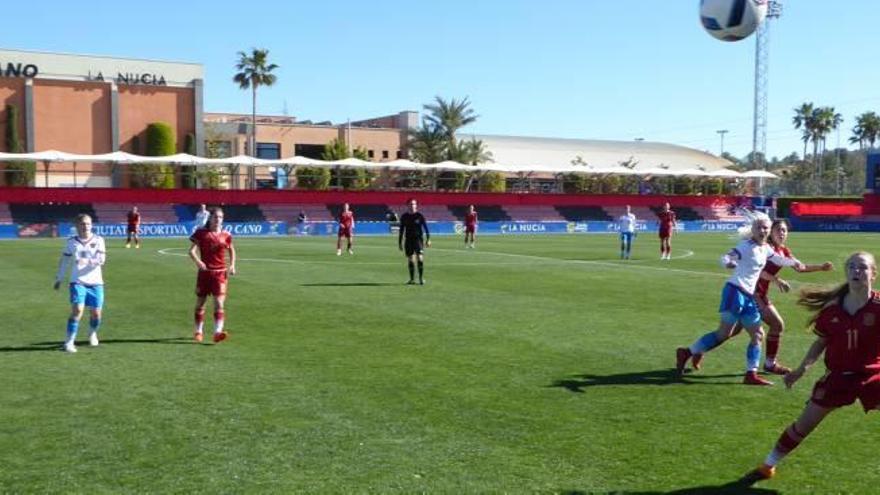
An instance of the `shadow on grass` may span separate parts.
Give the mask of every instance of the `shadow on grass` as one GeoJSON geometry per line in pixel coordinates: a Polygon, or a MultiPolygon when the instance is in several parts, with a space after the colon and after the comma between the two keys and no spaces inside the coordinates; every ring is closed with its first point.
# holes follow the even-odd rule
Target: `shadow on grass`
{"type": "Polygon", "coordinates": [[[753,486],[756,481],[747,475],[741,479],[722,485],[711,485],[680,489],[668,491],[622,491],[600,492],[589,492],[577,490],[566,490],[559,492],[564,495],[678,495],[731,495],[742,494],[746,495],[750,494],[755,495],[776,495],[780,493],[776,490],[757,488],[753,486]]]}
{"type": "Polygon", "coordinates": [[[390,286],[394,286],[405,285],[401,283],[387,283],[365,282],[353,282],[351,283],[308,283],[300,284],[300,286],[305,287],[367,287],[390,286]]]}
{"type": "Polygon", "coordinates": [[[575,393],[583,393],[585,388],[597,386],[614,385],[661,385],[684,384],[721,385],[735,385],[740,382],[725,381],[717,379],[741,377],[741,374],[706,375],[695,375],[691,374],[679,375],[674,368],[666,369],[606,375],[599,375],[586,373],[573,376],[569,378],[557,380],[549,386],[563,388],[575,393]]]}
{"type": "MultiPolygon", "coordinates": [[[[197,343],[190,337],[168,337],[170,338],[140,339],[101,339],[101,345],[130,344],[137,344],[141,343],[154,344],[172,344],[195,345],[212,345],[208,343],[197,343]]],[[[61,348],[61,341],[49,341],[45,342],[38,342],[23,346],[0,347],[0,352],[28,352],[51,351],[59,351],[61,348]]],[[[77,342],[78,346],[88,347],[88,341],[77,342]]]]}

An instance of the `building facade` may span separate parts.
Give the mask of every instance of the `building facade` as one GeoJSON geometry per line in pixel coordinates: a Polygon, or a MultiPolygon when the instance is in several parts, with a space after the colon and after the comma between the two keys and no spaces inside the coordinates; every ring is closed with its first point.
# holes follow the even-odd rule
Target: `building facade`
{"type": "MultiPolygon", "coordinates": [[[[203,151],[203,67],[199,64],[11,50],[0,49],[0,135],[5,135],[9,105],[17,108],[18,118],[16,123],[22,150],[9,150],[5,140],[0,140],[0,150],[28,152],[52,149],[81,154],[99,154],[120,150],[144,154],[146,126],[155,122],[163,122],[172,126],[178,151],[182,151],[187,135],[193,135],[199,152],[203,151]]],[[[78,186],[107,187],[124,185],[124,175],[115,172],[110,166],[101,164],[78,164],[78,186]]],[[[71,164],[53,165],[48,186],[74,185],[70,182],[71,164]]]]}

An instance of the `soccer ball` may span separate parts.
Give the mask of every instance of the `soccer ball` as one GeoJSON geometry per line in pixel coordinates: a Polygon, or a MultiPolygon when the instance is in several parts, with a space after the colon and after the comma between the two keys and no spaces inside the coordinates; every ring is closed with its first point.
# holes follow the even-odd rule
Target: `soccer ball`
{"type": "Polygon", "coordinates": [[[717,39],[724,41],[738,41],[746,38],[752,34],[765,19],[768,11],[768,0],[700,0],[700,16],[703,27],[711,35],[717,39]]]}

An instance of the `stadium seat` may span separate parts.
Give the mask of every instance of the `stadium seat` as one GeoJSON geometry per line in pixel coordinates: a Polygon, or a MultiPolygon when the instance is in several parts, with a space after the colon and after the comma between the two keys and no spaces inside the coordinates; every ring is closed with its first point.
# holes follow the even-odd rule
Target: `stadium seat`
{"type": "Polygon", "coordinates": [[[45,204],[10,204],[9,209],[14,223],[22,224],[43,223],[74,222],[77,215],[84,213],[89,214],[95,223],[100,221],[91,204],[57,204],[47,203],[45,204]]]}

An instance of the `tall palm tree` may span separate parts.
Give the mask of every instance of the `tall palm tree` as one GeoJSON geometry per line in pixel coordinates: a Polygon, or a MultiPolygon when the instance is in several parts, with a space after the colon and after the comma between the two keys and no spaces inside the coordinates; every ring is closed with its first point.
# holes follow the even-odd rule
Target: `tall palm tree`
{"type": "Polygon", "coordinates": [[[250,156],[256,156],[256,108],[257,90],[259,86],[272,86],[278,78],[272,73],[279,65],[268,63],[268,50],[252,48],[251,54],[242,51],[238,52],[238,61],[235,67],[239,72],[234,75],[233,81],[239,85],[240,89],[252,89],[252,120],[250,142],[250,156]]]}
{"type": "Polygon", "coordinates": [[[448,102],[439,96],[435,96],[434,103],[424,105],[423,108],[430,113],[425,118],[430,124],[442,130],[446,138],[447,143],[446,156],[447,159],[454,159],[455,150],[456,144],[455,139],[455,135],[458,130],[476,121],[479,116],[475,114],[467,97],[460,100],[453,98],[448,102]]]}
{"type": "Polygon", "coordinates": [[[850,143],[858,143],[860,149],[864,149],[866,144],[873,148],[875,143],[880,136],[880,116],[871,110],[856,117],[856,124],[853,128],[853,135],[849,140],[850,143]]]}
{"type": "Polygon", "coordinates": [[[806,162],[807,152],[807,145],[812,136],[813,118],[815,108],[812,102],[806,102],[794,109],[795,114],[792,120],[795,129],[802,129],[802,140],[804,144],[803,159],[806,162]]]}
{"type": "Polygon", "coordinates": [[[482,140],[478,140],[472,137],[471,139],[458,142],[455,150],[453,159],[458,162],[473,165],[478,165],[482,163],[493,161],[493,154],[488,149],[482,140]]]}
{"type": "Polygon", "coordinates": [[[408,148],[413,159],[422,163],[435,163],[445,160],[447,149],[447,136],[443,129],[429,122],[425,118],[421,126],[408,132],[408,148]]]}
{"type": "Polygon", "coordinates": [[[817,173],[822,174],[822,162],[819,158],[820,142],[821,144],[821,154],[823,157],[826,149],[826,142],[828,134],[839,127],[843,120],[842,115],[836,112],[834,107],[819,107],[814,110],[812,119],[813,121],[812,138],[814,146],[814,158],[818,168],[817,173]]]}

